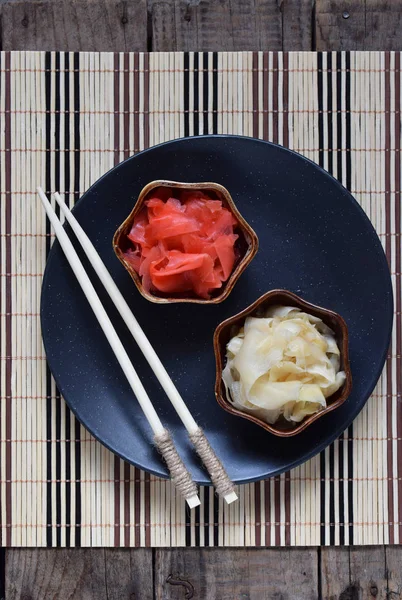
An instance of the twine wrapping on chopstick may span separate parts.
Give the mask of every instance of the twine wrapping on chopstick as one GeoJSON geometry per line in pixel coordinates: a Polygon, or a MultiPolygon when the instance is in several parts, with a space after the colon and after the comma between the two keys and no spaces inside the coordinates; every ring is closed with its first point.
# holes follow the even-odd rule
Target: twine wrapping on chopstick
{"type": "Polygon", "coordinates": [[[227,497],[235,493],[235,487],[225,470],[221,462],[216,455],[202,429],[198,428],[195,432],[189,433],[189,437],[208,472],[219,496],[227,497]]]}
{"type": "Polygon", "coordinates": [[[159,451],[163,457],[168,467],[172,481],[176,487],[185,499],[188,500],[198,494],[197,486],[192,479],[190,474],[177,451],[173,441],[168,431],[164,429],[164,432],[154,436],[154,441],[159,451]]]}

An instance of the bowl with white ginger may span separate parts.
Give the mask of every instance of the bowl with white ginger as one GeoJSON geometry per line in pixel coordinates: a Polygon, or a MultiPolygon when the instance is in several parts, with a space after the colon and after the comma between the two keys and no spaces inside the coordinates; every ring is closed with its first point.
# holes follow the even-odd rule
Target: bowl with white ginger
{"type": "Polygon", "coordinates": [[[286,290],[272,290],[261,297],[246,309],[221,323],[214,333],[214,346],[216,361],[216,374],[215,393],[218,403],[230,413],[250,420],[276,435],[284,437],[298,434],[319,418],[340,406],[350,394],[352,383],[348,352],[348,332],[346,324],[342,317],[333,311],[314,305],[286,290]]]}

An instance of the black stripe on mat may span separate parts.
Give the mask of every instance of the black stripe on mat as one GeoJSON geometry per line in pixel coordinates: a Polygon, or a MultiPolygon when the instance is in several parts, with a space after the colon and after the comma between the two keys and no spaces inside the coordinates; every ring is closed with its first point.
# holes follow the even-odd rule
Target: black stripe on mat
{"type": "MultiPolygon", "coordinates": [[[[187,138],[190,133],[190,92],[189,94],[190,86],[190,74],[189,70],[190,66],[190,56],[187,51],[184,55],[183,89],[184,121],[184,134],[187,138]]],[[[191,514],[186,504],[185,511],[185,546],[191,546],[191,514]]]]}
{"type": "MultiPolygon", "coordinates": [[[[328,170],[332,175],[334,171],[334,158],[338,159],[339,152],[334,149],[334,142],[333,129],[335,120],[340,116],[339,111],[340,107],[337,103],[334,107],[333,94],[333,68],[337,66],[333,64],[332,54],[328,52],[327,57],[327,121],[328,139],[326,147],[328,148],[328,170]]],[[[335,454],[335,447],[332,443],[328,450],[329,470],[329,497],[326,499],[329,504],[329,538],[324,541],[333,545],[335,541],[335,513],[334,480],[335,474],[334,470],[335,454]]],[[[339,135],[340,131],[338,129],[337,134],[339,135]]],[[[341,74],[337,73],[337,78],[341,74]]],[[[338,136],[338,145],[340,141],[338,136]]],[[[322,516],[324,523],[324,514],[322,516]]]]}
{"type": "MultiPolygon", "coordinates": [[[[335,489],[330,492],[333,494],[338,493],[339,513],[339,542],[342,546],[345,542],[345,512],[344,489],[344,434],[342,433],[337,444],[338,452],[338,484],[335,489]]],[[[340,150],[343,146],[344,134],[342,124],[342,62],[342,55],[339,51],[337,54],[337,87],[336,91],[337,97],[337,138],[338,142],[337,165],[338,178],[342,183],[343,179],[343,173],[342,162],[343,156],[340,150]]],[[[335,545],[335,539],[331,537],[330,543],[335,545]]],[[[331,516],[331,522],[335,522],[335,513],[333,520],[331,516]]]]}
{"type": "MultiPolygon", "coordinates": [[[[317,77],[318,111],[319,157],[319,163],[322,168],[324,165],[324,129],[323,96],[323,54],[318,52],[317,59],[317,77]]],[[[325,508],[326,504],[325,491],[325,450],[320,455],[320,544],[325,546],[325,508]]]]}
{"type": "Polygon", "coordinates": [[[183,97],[184,105],[184,136],[187,137],[189,136],[189,54],[187,51],[184,55],[184,62],[183,85],[183,91],[184,99],[183,97]]]}
{"type": "Polygon", "coordinates": [[[213,101],[212,106],[213,113],[212,118],[212,133],[217,134],[218,132],[218,117],[217,113],[218,109],[218,55],[215,51],[213,54],[213,75],[212,79],[213,83],[212,98],[213,101]]]}
{"type": "MultiPolygon", "coordinates": [[[[74,200],[76,203],[79,198],[80,166],[80,136],[79,132],[80,120],[79,114],[80,106],[79,79],[79,70],[80,66],[79,53],[74,53],[73,65],[74,73],[74,200]]],[[[81,471],[80,465],[81,453],[81,440],[80,425],[76,418],[73,419],[74,424],[75,454],[75,478],[76,482],[75,491],[75,546],[81,546],[81,471]]]]}
{"type": "MultiPolygon", "coordinates": [[[[61,507],[62,502],[61,493],[61,479],[66,475],[61,473],[61,445],[60,441],[62,436],[61,429],[61,397],[60,392],[56,386],[55,415],[55,432],[56,436],[55,449],[55,467],[56,481],[55,485],[56,509],[56,546],[61,547],[61,524],[62,520],[61,507]]],[[[55,121],[54,142],[55,140],[55,189],[51,192],[60,190],[61,151],[60,142],[60,112],[61,108],[60,95],[60,53],[55,54],[55,87],[54,91],[55,99],[55,113],[54,117],[55,121]]],[[[56,212],[60,217],[60,209],[58,205],[56,207],[56,212]]]]}
{"type": "Polygon", "coordinates": [[[200,54],[195,51],[194,56],[193,84],[194,90],[193,125],[194,135],[199,135],[199,116],[200,118],[199,109],[199,64],[200,54]]]}
{"type": "MultiPolygon", "coordinates": [[[[324,167],[324,147],[328,150],[328,171],[333,174],[335,163],[337,178],[350,189],[351,181],[351,152],[350,87],[350,55],[346,52],[345,76],[345,85],[342,89],[342,53],[337,53],[335,65],[331,53],[327,55],[327,72],[323,75],[323,55],[319,54],[317,60],[318,76],[319,140],[319,164],[324,167]],[[327,91],[326,97],[327,103],[327,116],[323,111],[324,105],[323,96],[324,92],[323,77],[326,77],[327,91]],[[336,90],[333,90],[332,75],[332,69],[336,67],[336,90]],[[333,145],[333,125],[336,125],[337,141],[337,149],[333,145]],[[345,99],[346,119],[342,120],[342,107],[343,93],[345,99]],[[326,119],[328,139],[324,137],[324,119],[326,119]],[[333,102],[333,91],[336,91],[336,106],[333,102]],[[346,152],[346,161],[342,160],[346,152]]],[[[349,429],[347,448],[344,441],[345,437],[343,433],[340,437],[339,441],[332,445],[327,452],[322,452],[320,458],[321,496],[320,503],[321,519],[320,540],[321,544],[335,544],[335,530],[339,526],[339,544],[345,544],[345,523],[349,522],[349,544],[353,544],[353,425],[349,429]],[[326,455],[329,461],[329,498],[326,497],[325,484],[325,477],[326,455]],[[325,508],[329,507],[329,537],[327,540],[325,521],[325,508]],[[339,523],[335,524],[335,502],[337,498],[339,505],[339,523]],[[347,482],[348,514],[345,514],[345,479],[347,482]],[[347,465],[345,473],[344,460],[347,450],[347,465]],[[335,456],[338,452],[337,469],[335,469],[335,456]],[[338,476],[339,483],[335,486],[335,480],[338,476]]]]}
{"type": "MultiPolygon", "coordinates": [[[[345,77],[346,120],[346,141],[345,145],[346,155],[346,176],[345,181],[347,189],[351,190],[351,118],[350,114],[351,102],[350,96],[351,92],[350,56],[350,52],[346,52],[345,77]]],[[[353,546],[354,540],[353,521],[354,517],[353,510],[353,477],[354,473],[353,462],[353,422],[348,431],[348,471],[347,475],[348,483],[348,504],[349,540],[349,544],[353,546]]]]}
{"type": "MultiPolygon", "coordinates": [[[[52,546],[52,526],[53,522],[52,507],[52,445],[51,441],[52,437],[52,400],[51,396],[52,392],[51,375],[49,367],[47,365],[46,370],[46,473],[47,480],[46,489],[46,542],[47,546],[52,546]]],[[[51,189],[51,163],[50,159],[51,135],[51,53],[46,51],[45,58],[45,105],[46,109],[45,124],[45,143],[46,147],[45,160],[45,192],[48,194],[51,189]]],[[[50,234],[51,230],[49,220],[46,218],[46,256],[48,256],[50,249],[50,234]]]]}
{"type": "MultiPolygon", "coordinates": [[[[64,173],[65,191],[66,193],[64,198],[68,206],[70,205],[70,130],[71,126],[70,103],[70,58],[69,53],[64,53],[64,107],[65,111],[64,130],[64,173]]],[[[73,444],[68,442],[71,438],[71,413],[67,406],[65,408],[65,438],[67,441],[65,449],[65,512],[66,532],[65,536],[66,542],[66,547],[71,547],[71,454],[73,444]]]]}
{"type": "Polygon", "coordinates": [[[209,70],[208,72],[209,64],[209,60],[208,52],[204,52],[203,55],[203,134],[208,134],[209,128],[209,75],[209,70]]]}
{"type": "MultiPolygon", "coordinates": [[[[183,90],[184,98],[184,136],[190,136],[190,114],[191,116],[194,135],[209,134],[209,102],[212,94],[212,133],[216,134],[218,130],[217,110],[218,106],[218,54],[213,52],[212,59],[213,72],[211,89],[209,77],[209,53],[203,53],[194,53],[193,70],[191,74],[194,91],[194,104],[190,107],[190,56],[188,52],[184,54],[183,90]],[[203,109],[200,114],[199,90],[200,64],[203,71],[203,109]],[[200,122],[202,126],[200,132],[200,122]]],[[[219,498],[214,493],[212,502],[213,522],[213,539],[210,535],[210,487],[205,487],[204,492],[204,507],[197,507],[194,512],[195,528],[195,534],[192,540],[191,529],[191,514],[187,506],[185,513],[185,541],[187,547],[193,545],[200,546],[200,522],[201,510],[203,510],[204,522],[204,539],[205,546],[217,546],[219,541],[219,498]]]]}

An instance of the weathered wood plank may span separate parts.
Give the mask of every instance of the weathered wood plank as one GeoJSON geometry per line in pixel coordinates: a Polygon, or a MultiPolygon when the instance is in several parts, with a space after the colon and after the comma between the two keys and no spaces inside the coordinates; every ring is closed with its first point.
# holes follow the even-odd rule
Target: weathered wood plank
{"type": "MultiPolygon", "coordinates": [[[[229,4],[230,8],[229,12],[231,27],[230,31],[233,42],[233,50],[282,50],[282,16],[280,8],[280,3],[275,0],[257,0],[253,3],[242,0],[230,0],[229,4]]],[[[216,42],[218,45],[220,37],[218,33],[219,29],[219,23],[216,29],[216,42]]]]}
{"type": "Polygon", "coordinates": [[[95,600],[107,600],[105,585],[105,563],[104,552],[90,549],[80,550],[33,549],[17,550],[9,549],[6,555],[6,563],[5,584],[7,600],[19,600],[25,597],[35,600],[45,600],[57,598],[95,600]]]}
{"type": "Polygon", "coordinates": [[[340,598],[342,594],[346,594],[350,587],[350,575],[349,552],[349,548],[345,547],[323,547],[320,552],[321,556],[320,564],[321,578],[321,596],[322,600],[334,600],[340,598]]]}
{"type": "Polygon", "coordinates": [[[337,0],[316,0],[316,50],[400,50],[402,46],[402,0],[357,0],[345,0],[341,3],[337,0]]]}
{"type": "Polygon", "coordinates": [[[396,0],[390,1],[388,0],[366,0],[366,25],[365,50],[402,50],[402,0],[396,0]]]}
{"type": "Polygon", "coordinates": [[[20,600],[25,597],[31,600],[120,600],[126,599],[152,600],[152,550],[139,549],[134,551],[116,550],[106,552],[102,549],[8,549],[6,556],[5,591],[7,600],[20,600]]]}
{"type": "Polygon", "coordinates": [[[402,597],[402,572],[401,568],[402,564],[402,546],[388,546],[385,550],[387,584],[388,600],[396,600],[402,597]]]}
{"type": "MultiPolygon", "coordinates": [[[[264,600],[278,596],[291,599],[317,598],[317,554],[315,549],[228,549],[180,549],[156,551],[155,572],[156,600],[176,600],[183,598],[186,591],[194,589],[194,596],[208,600],[230,600],[243,597],[252,600],[264,600]]],[[[135,600],[152,600],[152,549],[125,550],[117,549],[53,549],[49,550],[9,549],[6,560],[6,600],[26,598],[33,600],[135,600]]],[[[321,596],[323,600],[354,600],[370,598],[384,599],[401,597],[402,593],[402,580],[401,571],[402,547],[350,548],[350,570],[349,565],[349,548],[321,548],[321,596]]]]}
{"type": "Polygon", "coordinates": [[[152,549],[119,549],[111,548],[105,550],[107,593],[108,600],[153,600],[153,580],[152,549]]]}
{"type": "Polygon", "coordinates": [[[312,50],[313,39],[312,38],[313,30],[312,26],[313,22],[313,0],[283,0],[281,7],[282,13],[282,17],[283,51],[307,51],[312,50]]]}
{"type": "Polygon", "coordinates": [[[388,600],[387,578],[386,571],[386,556],[384,546],[377,547],[355,547],[350,549],[350,577],[351,583],[350,590],[359,595],[351,596],[353,598],[365,599],[376,598],[376,600],[388,600]]]}
{"type": "Polygon", "coordinates": [[[315,28],[316,50],[322,51],[331,50],[355,50],[364,49],[365,41],[365,0],[344,0],[340,3],[339,0],[317,0],[315,12],[315,28]]]}
{"type": "MultiPolygon", "coordinates": [[[[253,3],[240,0],[148,0],[148,8],[152,25],[147,31],[147,0],[58,0],[50,0],[3,0],[0,4],[2,23],[2,46],[4,50],[43,49],[123,51],[128,50],[146,50],[151,44],[153,50],[308,50],[312,48],[312,0],[257,0],[253,3]],[[152,39],[147,41],[148,33],[152,39]]],[[[315,37],[317,50],[400,49],[402,45],[402,0],[344,0],[341,4],[336,0],[316,0],[315,37]]]]}
{"type": "Polygon", "coordinates": [[[5,555],[6,551],[4,548],[0,548],[0,600],[5,600],[5,555]]]}
{"type": "Polygon", "coordinates": [[[244,2],[244,0],[148,0],[148,7],[150,12],[152,25],[152,51],[192,51],[196,50],[203,51],[262,50],[282,50],[282,15],[279,3],[275,0],[255,0],[255,2],[244,2]]]}
{"type": "Polygon", "coordinates": [[[11,0],[0,4],[0,14],[2,22],[2,38],[1,42],[3,50],[54,50],[77,51],[145,51],[147,47],[147,13],[146,0],[67,0],[33,0],[29,2],[22,0],[11,0]]]}
{"type": "Polygon", "coordinates": [[[192,549],[188,548],[177,550],[157,550],[155,558],[155,588],[156,600],[181,600],[187,591],[192,591],[195,598],[206,600],[231,600],[245,598],[249,600],[271,600],[275,598],[298,600],[316,599],[318,595],[317,549],[192,549]]]}

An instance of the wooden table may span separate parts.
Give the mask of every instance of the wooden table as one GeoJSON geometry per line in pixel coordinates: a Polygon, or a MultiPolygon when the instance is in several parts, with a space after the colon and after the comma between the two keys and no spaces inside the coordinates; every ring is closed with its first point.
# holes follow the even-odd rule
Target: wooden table
{"type": "MultiPolygon", "coordinates": [[[[225,549],[17,549],[3,550],[0,556],[0,598],[8,600],[165,600],[197,598],[201,600],[330,599],[349,600],[361,598],[393,599],[402,598],[401,547],[359,548],[225,549]]],[[[0,50],[164,51],[179,50],[402,50],[402,0],[207,0],[0,0],[0,50]]]]}

